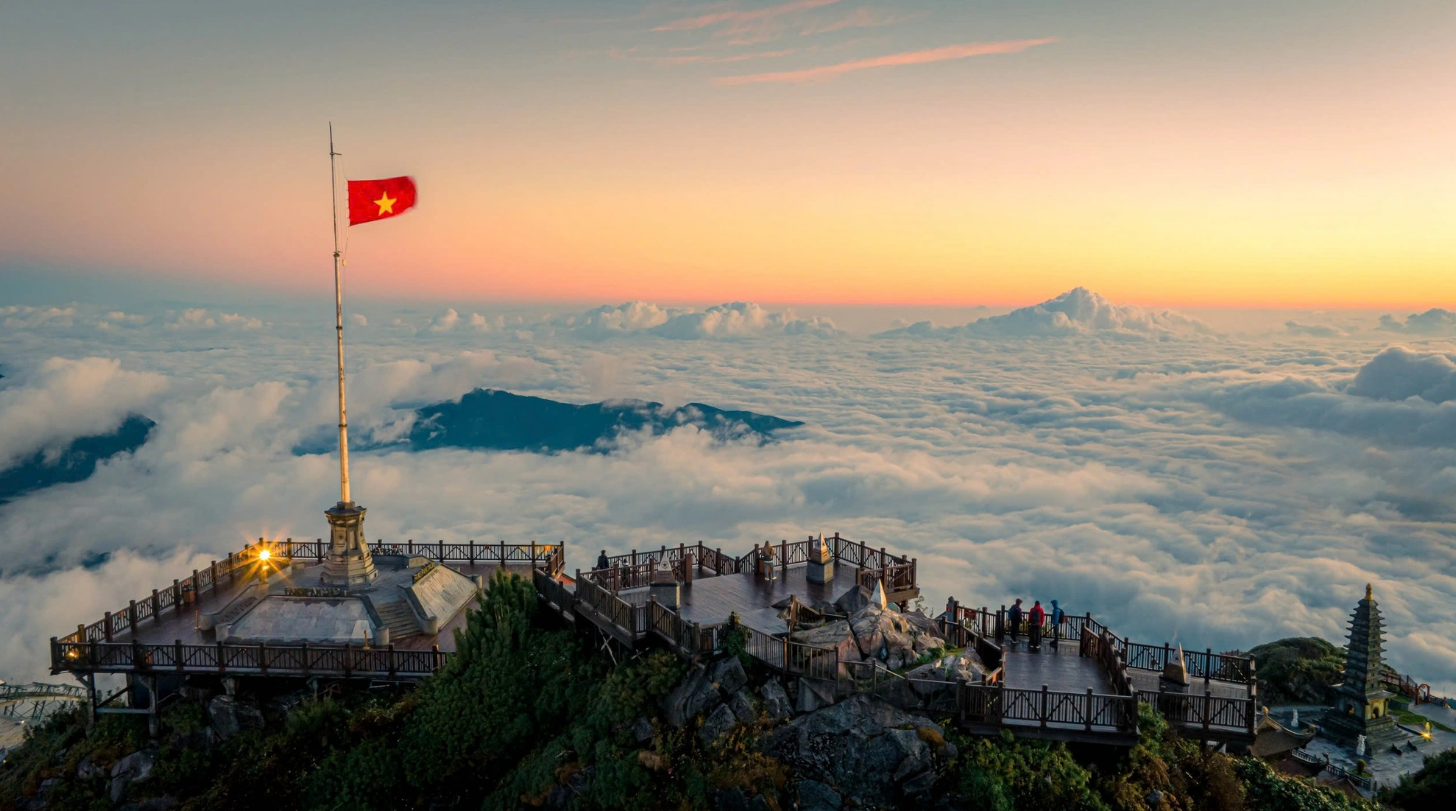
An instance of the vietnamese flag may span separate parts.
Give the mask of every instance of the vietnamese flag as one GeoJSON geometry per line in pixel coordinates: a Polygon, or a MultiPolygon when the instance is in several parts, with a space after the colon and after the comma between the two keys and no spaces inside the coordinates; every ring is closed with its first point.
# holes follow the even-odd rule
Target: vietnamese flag
{"type": "Polygon", "coordinates": [[[350,226],[398,216],[416,204],[416,189],[413,178],[406,176],[374,180],[347,181],[350,226]]]}

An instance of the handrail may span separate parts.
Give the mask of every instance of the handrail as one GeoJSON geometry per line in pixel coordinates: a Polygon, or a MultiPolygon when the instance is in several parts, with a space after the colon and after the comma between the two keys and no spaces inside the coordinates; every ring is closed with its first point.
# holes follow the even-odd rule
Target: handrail
{"type": "MultiPolygon", "coordinates": [[[[137,628],[146,620],[159,618],[170,609],[175,614],[182,614],[203,595],[217,590],[223,581],[234,582],[239,571],[255,565],[262,551],[267,550],[270,559],[289,560],[298,557],[322,560],[327,554],[328,544],[320,539],[312,541],[297,541],[289,538],[279,541],[263,541],[245,545],[241,551],[229,554],[225,560],[212,562],[207,568],[193,571],[191,576],[173,581],[172,585],[163,589],[154,589],[150,595],[130,602],[125,608],[104,614],[103,618],[88,625],[79,625],[76,632],[58,638],[65,642],[111,642],[118,635],[137,628]]],[[[510,544],[446,543],[416,544],[411,540],[404,544],[386,544],[380,541],[370,545],[372,554],[420,555],[436,562],[500,563],[529,563],[535,568],[544,568],[554,577],[564,572],[564,548],[558,544],[510,544]]]]}
{"type": "Polygon", "coordinates": [[[54,640],[52,660],[64,662],[67,668],[99,672],[162,672],[216,674],[226,673],[288,675],[336,674],[390,678],[428,676],[442,667],[449,655],[435,646],[430,650],[398,650],[392,645],[382,648],[306,644],[278,644],[238,645],[220,643],[193,645],[177,642],[169,644],[86,642],[65,642],[54,640]]]}

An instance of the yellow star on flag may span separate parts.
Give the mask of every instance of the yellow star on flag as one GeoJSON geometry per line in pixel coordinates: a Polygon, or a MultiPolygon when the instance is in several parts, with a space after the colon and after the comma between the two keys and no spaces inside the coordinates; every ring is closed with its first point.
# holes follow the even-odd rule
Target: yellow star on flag
{"type": "Polygon", "coordinates": [[[393,215],[393,206],[398,198],[389,198],[387,191],[382,193],[381,198],[373,202],[380,207],[378,213],[380,215],[388,213],[393,215]]]}

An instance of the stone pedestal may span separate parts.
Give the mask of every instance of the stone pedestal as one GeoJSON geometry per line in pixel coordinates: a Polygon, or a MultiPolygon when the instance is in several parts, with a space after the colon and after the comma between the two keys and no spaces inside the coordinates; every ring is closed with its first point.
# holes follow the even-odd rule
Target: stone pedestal
{"type": "Polygon", "coordinates": [[[680,602],[680,586],[670,568],[656,568],[653,573],[652,580],[649,587],[649,596],[655,599],[659,605],[676,610],[680,602]]]}
{"type": "Polygon", "coordinates": [[[366,510],[352,502],[346,503],[340,502],[324,513],[331,527],[329,551],[322,568],[321,583],[326,586],[346,588],[370,585],[376,577],[376,571],[362,528],[366,510]]]}
{"type": "Polygon", "coordinates": [[[827,584],[833,580],[835,571],[834,560],[822,533],[816,544],[811,544],[808,557],[808,566],[806,576],[809,582],[820,584],[827,584]]]}

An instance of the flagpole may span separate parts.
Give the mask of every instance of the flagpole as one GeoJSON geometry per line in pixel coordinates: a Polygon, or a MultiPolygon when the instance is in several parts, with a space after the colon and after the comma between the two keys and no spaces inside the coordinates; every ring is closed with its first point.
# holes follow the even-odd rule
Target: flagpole
{"type": "Polygon", "coordinates": [[[342,297],[339,240],[337,220],[337,190],[335,170],[335,159],[340,153],[335,152],[332,134],[332,122],[329,126],[331,187],[331,199],[333,214],[334,249],[333,254],[336,300],[336,327],[338,370],[339,436],[341,491],[341,505],[351,505],[348,465],[347,428],[345,397],[345,378],[343,348],[342,297]]]}

